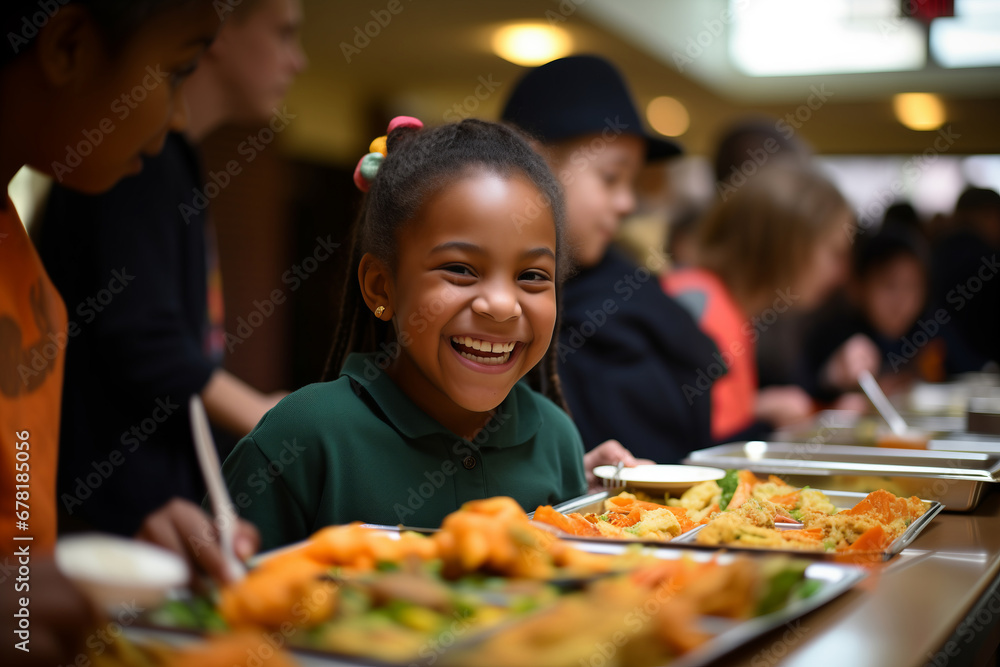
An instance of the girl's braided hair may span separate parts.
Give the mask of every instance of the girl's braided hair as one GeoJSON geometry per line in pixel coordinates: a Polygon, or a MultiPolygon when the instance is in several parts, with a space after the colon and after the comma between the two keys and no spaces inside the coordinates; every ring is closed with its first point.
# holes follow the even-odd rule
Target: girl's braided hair
{"type": "MultiPolygon", "coordinates": [[[[478,171],[485,171],[507,178],[520,176],[531,182],[539,191],[538,201],[527,207],[524,214],[526,221],[548,207],[555,222],[557,264],[556,297],[559,304],[566,263],[562,239],[565,217],[561,188],[545,162],[516,130],[500,124],[467,118],[460,122],[432,128],[417,129],[410,127],[397,128],[388,135],[386,157],[371,184],[352,232],[350,258],[337,326],[324,375],[326,380],[336,376],[350,353],[373,352],[393,339],[391,324],[374,318],[364,303],[357,281],[358,268],[364,253],[371,253],[391,268],[396,266],[398,230],[415,219],[426,202],[443,188],[478,171]]],[[[556,353],[559,322],[557,318],[552,341],[544,358],[528,375],[529,384],[565,409],[557,373],[556,353]]]]}

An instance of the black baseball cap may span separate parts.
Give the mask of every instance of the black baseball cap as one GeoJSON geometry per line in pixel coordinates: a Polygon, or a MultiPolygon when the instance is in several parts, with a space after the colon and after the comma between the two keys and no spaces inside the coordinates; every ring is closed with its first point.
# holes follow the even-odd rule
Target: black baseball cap
{"type": "Polygon", "coordinates": [[[647,160],[655,160],[677,155],[683,152],[677,143],[652,135],[646,131],[620,72],[606,59],[592,55],[577,55],[556,60],[529,71],[518,83],[503,109],[502,120],[513,124],[537,139],[549,143],[600,132],[609,127],[621,128],[623,132],[644,138],[647,144],[647,160]]]}

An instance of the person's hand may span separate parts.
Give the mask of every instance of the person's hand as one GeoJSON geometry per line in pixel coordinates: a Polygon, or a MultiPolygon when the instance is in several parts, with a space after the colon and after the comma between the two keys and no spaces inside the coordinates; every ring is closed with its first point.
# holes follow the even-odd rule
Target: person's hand
{"type": "Polygon", "coordinates": [[[635,467],[639,465],[653,464],[653,461],[646,459],[637,459],[620,443],[616,440],[607,440],[590,451],[584,454],[584,464],[589,491],[602,488],[602,481],[594,475],[593,468],[603,465],[616,465],[619,461],[623,462],[625,467],[635,467]]]}
{"type": "MultiPolygon", "coordinates": [[[[0,626],[4,631],[4,640],[0,649],[0,664],[46,667],[77,664],[77,657],[83,656],[92,634],[106,622],[98,609],[58,570],[54,559],[32,555],[31,565],[30,591],[14,592],[13,581],[3,582],[4,588],[11,587],[0,595],[0,626]],[[21,597],[27,598],[30,627],[29,653],[19,650],[14,645],[21,641],[16,633],[21,597]]],[[[17,557],[8,554],[3,557],[9,563],[17,563],[17,557]]],[[[13,565],[12,573],[17,571],[17,565],[13,565]]]]}
{"type": "Polygon", "coordinates": [[[804,421],[813,413],[813,400],[802,388],[792,385],[787,386],[772,386],[761,389],[758,393],[755,409],[755,413],[757,418],[779,428],[804,421]]]}
{"type": "Polygon", "coordinates": [[[860,414],[871,411],[871,404],[865,395],[859,392],[850,392],[842,395],[828,408],[833,410],[854,412],[860,414]]]}
{"type": "Polygon", "coordinates": [[[823,368],[820,375],[821,381],[825,386],[843,391],[852,391],[857,387],[860,374],[863,370],[867,370],[876,376],[881,366],[881,353],[873,341],[865,335],[860,333],[854,335],[846,341],[837,349],[823,368]]]}
{"type": "MultiPolygon", "coordinates": [[[[204,572],[217,582],[226,583],[230,578],[225,566],[218,533],[211,517],[195,504],[184,499],[173,499],[161,508],[148,516],[136,537],[163,547],[184,557],[190,565],[193,577],[197,572],[204,572]]],[[[234,548],[239,559],[246,560],[259,549],[260,537],[256,527],[240,518],[237,525],[234,540],[234,548]]]]}

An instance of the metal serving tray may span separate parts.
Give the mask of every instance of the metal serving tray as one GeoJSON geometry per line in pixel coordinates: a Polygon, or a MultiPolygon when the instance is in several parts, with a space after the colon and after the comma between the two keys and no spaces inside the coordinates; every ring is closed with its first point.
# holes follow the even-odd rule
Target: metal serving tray
{"type": "Polygon", "coordinates": [[[948,511],[964,511],[974,509],[988,488],[1000,480],[1000,454],[956,451],[916,450],[796,443],[752,441],[728,444],[692,452],[683,463],[724,468],[748,469],[757,473],[773,473],[795,486],[867,493],[882,488],[898,496],[912,496],[941,502],[948,511]]]}
{"type": "MultiPolygon", "coordinates": [[[[805,580],[816,583],[817,589],[808,598],[791,602],[781,610],[752,619],[741,621],[710,616],[702,617],[699,628],[713,636],[711,640],[697,649],[669,663],[669,667],[703,667],[763,635],[813,611],[842,595],[867,576],[865,569],[856,566],[812,561],[805,570],[805,580]]],[[[401,665],[429,665],[443,657],[436,654],[430,661],[395,663],[292,648],[291,652],[300,667],[397,667],[401,665]]],[[[201,640],[197,633],[173,629],[132,626],[125,630],[130,639],[138,641],[154,641],[179,646],[188,645],[201,640]]],[[[688,558],[698,561],[717,559],[721,563],[730,562],[736,555],[729,553],[714,553],[661,547],[647,549],[646,553],[665,560],[688,558]]],[[[630,548],[626,545],[606,543],[576,543],[576,548],[594,553],[621,554],[630,548]]],[[[518,622],[531,622],[529,617],[518,622]]]]}
{"type": "Polygon", "coordinates": [[[928,442],[927,449],[935,451],[948,451],[973,452],[1000,455],[1000,437],[966,432],[949,433],[946,437],[933,439],[928,442]]]}
{"type": "MultiPolygon", "coordinates": [[[[689,548],[714,551],[720,549],[735,551],[778,553],[802,557],[836,560],[842,558],[843,554],[835,552],[812,552],[790,549],[758,548],[742,547],[738,545],[720,545],[712,546],[697,544],[695,540],[697,535],[705,526],[700,525],[666,542],[649,540],[620,540],[609,538],[585,537],[565,535],[561,538],[575,542],[623,544],[640,544],[689,548]]],[[[910,525],[905,532],[880,553],[879,559],[886,561],[907,547],[944,507],[939,501],[928,501],[930,505],[927,511],[910,525]]],[[[578,497],[553,508],[565,514],[575,512],[584,513],[595,512],[603,512],[603,502],[609,495],[606,491],[578,497]]],[[[856,504],[866,497],[865,493],[818,489],[840,510],[853,508],[856,504]]],[[[796,529],[790,524],[776,524],[780,528],[796,529]]],[[[872,554],[866,554],[865,560],[871,560],[872,554]]]]}
{"type": "MultiPolygon", "coordinates": [[[[732,544],[718,545],[703,545],[696,542],[697,534],[706,526],[702,525],[675,538],[670,544],[680,546],[708,550],[716,550],[723,548],[731,551],[777,553],[805,557],[814,557],[826,560],[850,560],[851,554],[832,552],[814,552],[791,549],[779,549],[763,547],[749,547],[732,544]]],[[[924,514],[910,524],[906,531],[879,553],[860,553],[860,560],[865,561],[888,560],[911,544],[919,534],[944,507],[939,501],[924,501],[931,503],[924,514]]],[[[839,510],[850,509],[868,495],[864,493],[821,490],[839,510]]],[[[775,524],[780,528],[788,524],[775,524]]]]}
{"type": "MultiPolygon", "coordinates": [[[[552,507],[554,510],[564,514],[575,513],[587,514],[592,512],[600,514],[605,512],[604,501],[612,495],[618,495],[602,491],[581,496],[552,507]]],[[[590,543],[607,543],[621,545],[633,545],[638,544],[654,546],[660,546],[672,544],[683,536],[690,534],[693,530],[683,533],[669,541],[649,539],[619,539],[607,537],[599,537],[577,536],[565,534],[559,531],[559,537],[577,542],[590,543]]],[[[533,517],[534,513],[530,513],[528,517],[533,517]]]]}

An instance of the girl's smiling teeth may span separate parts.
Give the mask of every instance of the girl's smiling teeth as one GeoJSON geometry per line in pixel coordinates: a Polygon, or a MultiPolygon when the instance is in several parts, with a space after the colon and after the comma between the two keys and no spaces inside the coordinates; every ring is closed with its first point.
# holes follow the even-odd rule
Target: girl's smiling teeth
{"type": "Polygon", "coordinates": [[[516,345],[516,341],[508,342],[492,342],[465,336],[451,336],[451,344],[461,356],[474,362],[486,365],[502,365],[508,361],[511,353],[516,345]]]}

